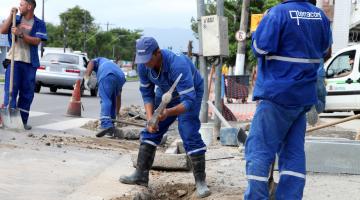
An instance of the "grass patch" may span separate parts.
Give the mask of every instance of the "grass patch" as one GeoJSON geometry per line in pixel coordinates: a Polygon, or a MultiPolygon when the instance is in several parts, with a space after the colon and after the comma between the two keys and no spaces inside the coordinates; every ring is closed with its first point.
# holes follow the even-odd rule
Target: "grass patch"
{"type": "Polygon", "coordinates": [[[0,77],[0,83],[2,83],[6,80],[5,79],[4,77],[0,77]]]}
{"type": "Polygon", "coordinates": [[[126,80],[129,81],[138,81],[139,79],[138,75],[137,77],[127,77],[126,80]]]}

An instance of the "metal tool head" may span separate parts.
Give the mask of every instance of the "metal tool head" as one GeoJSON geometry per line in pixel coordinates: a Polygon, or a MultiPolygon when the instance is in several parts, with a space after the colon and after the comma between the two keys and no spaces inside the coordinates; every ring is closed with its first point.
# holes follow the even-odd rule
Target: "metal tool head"
{"type": "Polygon", "coordinates": [[[2,121],[4,127],[8,129],[23,129],[23,123],[21,117],[20,112],[18,109],[8,108],[1,108],[0,110],[0,114],[2,121]]]}
{"type": "Polygon", "coordinates": [[[171,87],[168,92],[172,94],[172,93],[175,89],[175,88],[179,82],[183,74],[181,73],[177,78],[171,87]]]}

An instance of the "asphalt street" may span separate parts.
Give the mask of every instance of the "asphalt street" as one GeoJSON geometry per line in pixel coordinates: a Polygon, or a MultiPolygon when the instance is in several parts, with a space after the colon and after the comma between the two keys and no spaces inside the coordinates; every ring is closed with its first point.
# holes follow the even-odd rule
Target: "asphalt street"
{"type": "MultiPolygon", "coordinates": [[[[139,187],[118,183],[119,175],[130,174],[133,170],[130,153],[137,153],[138,145],[137,141],[116,140],[109,138],[95,138],[95,132],[79,127],[91,119],[97,119],[100,111],[100,98],[91,97],[87,91],[81,99],[84,109],[82,113],[82,118],[68,117],[66,113],[72,90],[60,90],[56,93],[52,93],[46,88],[42,88],[41,92],[35,95],[34,103],[31,110],[29,123],[35,127],[30,131],[14,131],[1,129],[0,140],[0,181],[0,199],[22,200],[26,199],[49,200],[73,200],[84,199],[91,200],[114,199],[133,199],[125,198],[144,190],[139,187]]],[[[246,185],[245,170],[245,163],[241,153],[239,154],[237,148],[220,146],[220,143],[209,147],[207,156],[218,151],[230,153],[235,159],[222,159],[210,162],[207,168],[207,175],[213,195],[208,199],[216,199],[227,200],[240,198],[246,185]]],[[[304,199],[352,199],[360,193],[359,189],[360,177],[356,175],[346,175],[319,173],[307,173],[307,183],[304,193],[304,199]]],[[[191,172],[166,173],[155,171],[151,175],[151,186],[158,184],[158,193],[163,194],[161,183],[181,183],[185,185],[193,184],[191,172]]],[[[123,89],[123,107],[134,105],[142,105],[138,82],[127,82],[123,89]]],[[[339,113],[323,114],[321,120],[325,123],[343,118],[354,114],[350,113],[339,113]]],[[[360,119],[338,125],[344,128],[358,130],[360,119]]],[[[0,104],[3,99],[3,85],[0,85],[0,104]]],[[[276,181],[279,175],[275,174],[276,181]]]]}
{"type": "MultiPolygon", "coordinates": [[[[72,90],[59,90],[55,93],[50,92],[49,88],[42,87],[40,93],[35,93],[35,95],[32,106],[29,120],[29,124],[35,127],[38,126],[46,126],[46,124],[51,124],[59,122],[68,121],[74,118],[66,115],[67,110],[72,94],[72,90]]],[[[81,97],[81,101],[83,106],[82,115],[83,121],[85,122],[89,119],[98,119],[100,114],[100,97],[91,97],[89,91],[85,91],[85,95],[81,97]]],[[[126,107],[132,105],[143,105],[141,96],[139,90],[139,82],[135,81],[136,82],[126,82],[123,88],[122,95],[122,107],[126,107]]],[[[0,104],[4,103],[3,102],[3,97],[4,89],[3,85],[0,85],[0,104]]]]}

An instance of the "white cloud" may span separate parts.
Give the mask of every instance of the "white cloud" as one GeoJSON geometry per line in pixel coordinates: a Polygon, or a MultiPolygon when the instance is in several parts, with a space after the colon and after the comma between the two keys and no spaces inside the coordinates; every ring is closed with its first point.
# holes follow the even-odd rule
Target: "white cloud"
{"type": "MultiPolygon", "coordinates": [[[[196,17],[196,0],[99,0],[45,0],[45,21],[56,24],[60,23],[59,15],[63,12],[78,5],[82,8],[88,10],[95,19],[95,23],[102,24],[102,28],[106,30],[106,22],[113,25],[109,28],[119,27],[131,29],[141,29],[145,30],[145,34],[150,34],[157,38],[164,48],[171,46],[178,50],[185,50],[189,40],[194,40],[190,26],[191,17],[196,17]]],[[[18,7],[20,0],[1,0],[0,13],[0,19],[4,19],[8,17],[12,6],[18,7]]],[[[37,7],[34,14],[41,19],[42,0],[37,0],[37,7]]]]}
{"type": "MultiPolygon", "coordinates": [[[[131,29],[147,27],[166,28],[189,28],[191,17],[196,17],[196,0],[104,0],[100,1],[96,0],[45,0],[45,20],[52,23],[59,24],[59,14],[77,5],[89,11],[95,19],[95,22],[104,24],[108,22],[117,27],[123,27],[131,29]]],[[[1,0],[0,13],[0,18],[6,18],[12,6],[18,7],[20,0],[1,0]]],[[[36,15],[41,18],[42,0],[37,0],[38,5],[35,11],[36,15]]]]}

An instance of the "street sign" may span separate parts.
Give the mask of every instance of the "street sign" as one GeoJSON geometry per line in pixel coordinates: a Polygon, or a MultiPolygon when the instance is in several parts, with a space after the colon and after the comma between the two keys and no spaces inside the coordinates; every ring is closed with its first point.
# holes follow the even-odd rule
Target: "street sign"
{"type": "Polygon", "coordinates": [[[243,31],[239,31],[241,30],[237,31],[235,34],[235,37],[238,42],[244,41],[246,38],[246,33],[243,31]]]}
{"type": "Polygon", "coordinates": [[[263,17],[264,14],[252,14],[251,16],[250,31],[253,32],[255,31],[258,26],[260,22],[263,17]]]}

